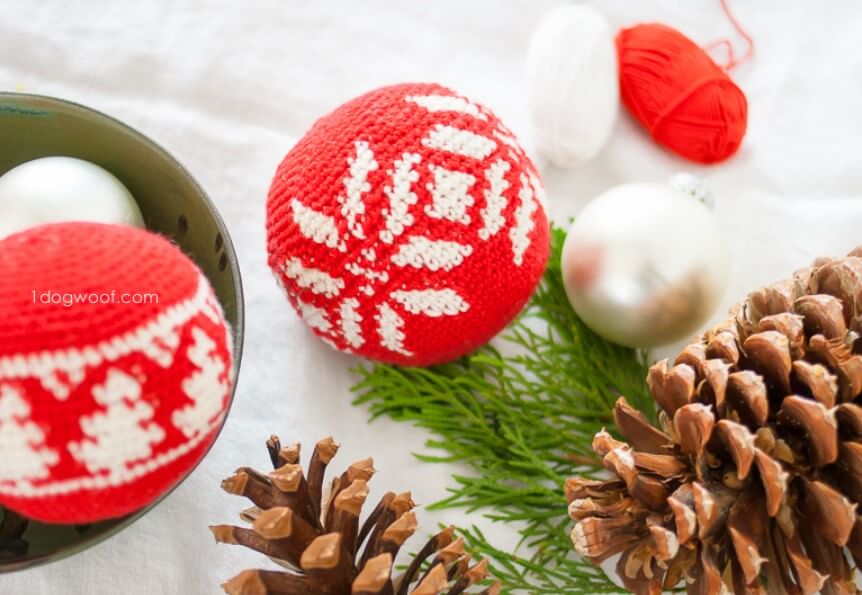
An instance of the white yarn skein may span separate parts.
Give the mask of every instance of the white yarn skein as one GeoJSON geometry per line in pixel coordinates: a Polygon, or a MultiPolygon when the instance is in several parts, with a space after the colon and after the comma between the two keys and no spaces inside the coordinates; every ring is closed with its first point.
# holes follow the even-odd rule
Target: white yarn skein
{"type": "Polygon", "coordinates": [[[527,55],[527,84],[529,105],[536,135],[537,150],[555,165],[562,167],[576,166],[595,156],[606,143],[616,119],[620,104],[617,58],[612,32],[604,16],[593,7],[581,5],[566,5],[555,9],[546,15],[533,35],[527,55]]]}

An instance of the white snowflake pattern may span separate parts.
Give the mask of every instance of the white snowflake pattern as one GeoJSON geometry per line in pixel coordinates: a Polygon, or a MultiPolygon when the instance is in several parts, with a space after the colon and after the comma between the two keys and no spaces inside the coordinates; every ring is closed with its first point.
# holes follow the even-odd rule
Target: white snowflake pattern
{"type": "MultiPolygon", "coordinates": [[[[449,166],[424,164],[421,153],[404,152],[391,163],[380,164],[368,140],[355,140],[352,154],[346,157],[347,170],[335,215],[319,212],[293,196],[290,201],[293,220],[303,238],[349,255],[342,271],[322,270],[291,256],[281,265],[283,274],[296,285],[332,302],[323,308],[294,297],[301,317],[330,343],[340,342],[355,350],[374,338],[364,336],[358,299],[340,295],[354,281],[362,293],[370,297],[386,291],[373,316],[378,344],[387,350],[408,357],[414,355],[406,346],[405,321],[398,309],[406,315],[431,317],[458,316],[470,310],[469,301],[450,287],[387,288],[390,277],[387,267],[425,269],[432,272],[449,272],[466,262],[474,252],[474,245],[459,238],[433,239],[411,229],[417,221],[415,185],[419,182],[421,166],[431,179],[426,185],[432,201],[424,207],[424,216],[467,226],[477,220],[482,223],[476,230],[477,242],[487,241],[506,229],[504,213],[510,203],[506,193],[511,184],[506,178],[514,163],[527,159],[507,129],[499,123],[489,136],[448,124],[434,123],[421,138],[422,148],[476,161],[480,166],[468,173],[449,166]],[[365,230],[366,208],[364,197],[371,190],[368,175],[382,166],[389,179],[382,189],[389,203],[381,209],[383,224],[379,230],[365,230]],[[376,233],[381,243],[394,245],[388,260],[381,263],[373,249],[349,249],[353,239],[364,240],[369,232],[376,233]],[[475,214],[475,195],[482,186],[485,206],[475,214]],[[474,176],[476,170],[484,173],[484,182],[474,176]]],[[[509,230],[513,263],[520,267],[530,240],[534,215],[541,199],[541,185],[533,175],[520,175],[513,226],[509,230]]],[[[404,96],[404,101],[433,114],[453,112],[487,122],[488,116],[476,105],[456,96],[434,94],[404,96]]]]}

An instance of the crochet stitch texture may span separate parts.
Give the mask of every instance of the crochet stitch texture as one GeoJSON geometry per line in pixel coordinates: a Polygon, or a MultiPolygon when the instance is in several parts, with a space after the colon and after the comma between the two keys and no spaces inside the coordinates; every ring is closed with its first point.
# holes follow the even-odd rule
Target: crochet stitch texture
{"type": "Polygon", "coordinates": [[[0,503],[36,520],[60,523],[86,523],[126,515],[149,504],[174,485],[196,464],[210,445],[225,414],[232,385],[230,332],[210,285],[190,259],[163,237],[126,226],[82,223],[44,225],[9,237],[0,242],[0,425],[0,503]],[[38,298],[49,292],[83,296],[157,295],[147,303],[131,304],[107,297],[66,306],[38,298]]]}
{"type": "Polygon", "coordinates": [[[428,365],[456,359],[488,341],[522,309],[541,276],[548,254],[548,224],[542,203],[542,184],[536,169],[508,129],[487,109],[437,84],[402,84],[374,90],[350,101],[318,120],[282,161],[272,182],[267,205],[268,261],[293,306],[314,332],[336,348],[380,361],[409,365],[428,365]]]}

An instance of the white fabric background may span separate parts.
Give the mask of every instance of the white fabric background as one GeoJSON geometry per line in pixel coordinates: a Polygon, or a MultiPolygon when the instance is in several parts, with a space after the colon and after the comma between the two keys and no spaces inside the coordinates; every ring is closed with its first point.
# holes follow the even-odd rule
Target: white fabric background
{"type": "MultiPolygon", "coordinates": [[[[438,80],[493,108],[530,148],[531,135],[522,80],[525,50],[533,27],[555,1],[328,2],[199,0],[126,2],[57,0],[24,3],[0,0],[0,89],[55,95],[83,103],[118,117],[163,144],[193,172],[213,198],[230,228],[244,273],[247,314],[245,353],[235,404],[222,436],[203,465],[161,505],[124,533],[70,560],[0,578],[2,594],[109,594],[216,593],[219,583],[243,568],[265,564],[261,557],[237,547],[214,545],[206,525],[233,521],[245,502],[221,493],[218,482],[241,464],[266,465],[263,440],[272,432],[307,445],[330,433],[343,444],[337,466],[371,454],[378,464],[372,495],[391,489],[413,489],[416,501],[429,503],[443,497],[453,468],[416,463],[409,453],[422,450],[424,432],[385,419],[368,426],[366,412],[350,406],[351,358],[334,353],[310,334],[286,304],[264,262],[264,199],[275,165],[315,118],[355,95],[385,83],[438,80]]],[[[757,40],[756,58],[733,74],[749,98],[749,133],[738,156],[718,167],[696,167],[661,151],[626,117],[621,118],[605,151],[577,172],[543,166],[553,218],[563,222],[597,192],[623,181],[662,180],[682,169],[704,176],[717,198],[717,213],[733,243],[733,276],[722,310],[746,291],[790,272],[820,254],[841,254],[862,241],[862,109],[862,54],[857,50],[862,4],[853,1],[817,3],[777,1],[733,2],[737,15],[757,40]]],[[[716,0],[685,1],[595,2],[615,27],[650,19],[677,26],[701,43],[733,33],[716,0]]],[[[459,513],[423,514],[419,518],[428,530],[444,518],[457,523],[482,521],[459,513]]],[[[516,535],[512,528],[493,527],[489,532],[504,548],[516,535]]]]}

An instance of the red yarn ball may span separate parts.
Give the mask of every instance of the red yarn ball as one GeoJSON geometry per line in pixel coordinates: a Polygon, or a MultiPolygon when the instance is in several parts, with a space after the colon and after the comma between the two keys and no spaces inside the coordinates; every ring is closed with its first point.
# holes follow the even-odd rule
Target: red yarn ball
{"type": "Polygon", "coordinates": [[[223,420],[232,386],[230,333],[211,287],[194,263],[165,238],[131,227],[90,223],[63,223],[37,227],[0,240],[0,429],[0,503],[30,518],[53,523],[88,523],[129,514],[153,502],[182,479],[206,452],[223,420]]]}
{"type": "Polygon", "coordinates": [[[431,84],[403,84],[375,90],[348,102],[319,120],[288,154],[275,173],[267,204],[268,261],[293,306],[316,333],[336,348],[380,361],[409,365],[427,365],[452,360],[479,347],[501,330],[523,307],[542,275],[549,251],[548,223],[541,202],[542,187],[537,170],[503,124],[487,109],[442,86],[431,84]]]}
{"type": "Polygon", "coordinates": [[[702,48],[678,31],[664,25],[652,23],[621,30],[616,39],[622,101],[632,114],[651,134],[657,143],[690,160],[706,164],[722,161],[735,153],[741,144],[747,125],[747,104],[745,96],[739,88],[702,48]]]}

